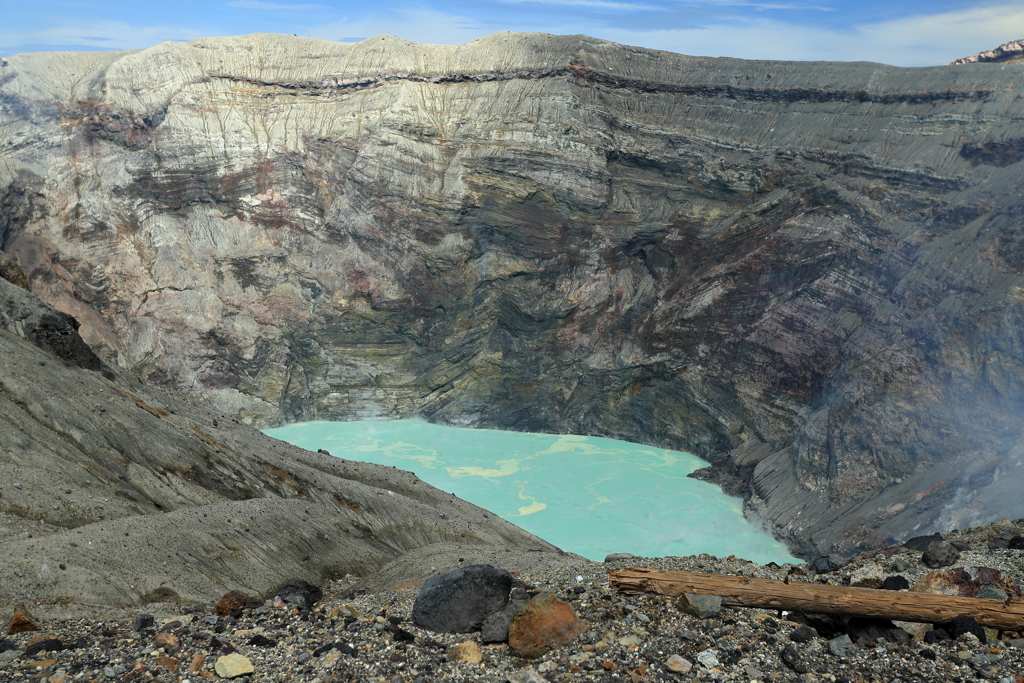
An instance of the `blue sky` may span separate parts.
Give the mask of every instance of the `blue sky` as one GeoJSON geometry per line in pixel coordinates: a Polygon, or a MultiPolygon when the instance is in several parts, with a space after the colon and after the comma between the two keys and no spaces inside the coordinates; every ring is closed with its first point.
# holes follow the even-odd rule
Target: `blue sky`
{"type": "Polygon", "coordinates": [[[379,0],[370,3],[333,0],[181,0],[174,2],[39,0],[0,0],[0,55],[43,50],[124,49],[147,47],[163,41],[258,32],[278,32],[348,42],[383,34],[429,43],[461,43],[498,31],[541,31],[560,34],[582,33],[622,43],[697,55],[763,59],[873,61],[910,67],[940,64],[1024,37],[1024,1],[933,0],[379,0]]]}

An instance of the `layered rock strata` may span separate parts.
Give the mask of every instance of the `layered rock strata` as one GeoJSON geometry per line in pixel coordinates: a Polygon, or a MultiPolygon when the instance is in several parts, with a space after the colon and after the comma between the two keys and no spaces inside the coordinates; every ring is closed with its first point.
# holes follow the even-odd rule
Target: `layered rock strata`
{"type": "Polygon", "coordinates": [[[316,583],[347,574],[366,576],[387,564],[410,580],[430,575],[433,556],[458,553],[471,557],[517,549],[532,562],[580,561],[485,511],[426,484],[408,472],[305,451],[270,438],[231,417],[153,387],[94,356],[75,331],[75,320],[45,305],[34,296],[0,278],[0,607],[27,600],[127,606],[156,601],[213,604],[226,590],[240,588],[264,600],[295,575],[316,583]]]}
{"type": "Polygon", "coordinates": [[[419,415],[450,424],[603,435],[688,450],[715,463],[710,475],[747,499],[747,510],[803,556],[874,545],[907,535],[1020,515],[1022,378],[1024,155],[1019,65],[976,64],[910,69],[867,63],[797,63],[699,58],[628,47],[579,36],[503,33],[459,46],[420,45],[385,36],[347,45],[269,34],[168,43],[136,52],[17,55],[0,65],[0,244],[26,268],[33,291],[82,322],[82,334],[100,356],[185,393],[207,397],[225,414],[263,426],[293,420],[419,415]]]}
{"type": "Polygon", "coordinates": [[[993,50],[985,51],[973,56],[958,59],[950,64],[954,65],[983,62],[994,63],[1019,63],[1024,62],[1024,39],[1007,42],[993,50]]]}

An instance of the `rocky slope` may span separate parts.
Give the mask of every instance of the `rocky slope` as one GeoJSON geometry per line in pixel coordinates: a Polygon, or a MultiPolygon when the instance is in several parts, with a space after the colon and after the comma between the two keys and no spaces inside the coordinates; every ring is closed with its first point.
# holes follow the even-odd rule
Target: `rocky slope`
{"type": "MultiPolygon", "coordinates": [[[[773,580],[887,589],[893,605],[899,603],[907,590],[993,600],[1020,595],[1023,565],[1020,550],[985,550],[987,530],[973,529],[951,535],[980,541],[953,566],[932,570],[922,564],[922,553],[898,547],[856,557],[838,569],[816,573],[811,565],[756,565],[745,560],[704,555],[564,565],[517,575],[514,594],[551,593],[568,603],[585,628],[581,635],[529,660],[514,643],[497,642],[493,632],[438,633],[416,622],[419,587],[384,588],[367,593],[349,577],[324,585],[323,598],[308,610],[272,601],[240,607],[229,616],[198,605],[149,604],[144,611],[122,609],[84,615],[44,606],[29,607],[39,629],[0,639],[0,678],[7,680],[101,681],[224,680],[229,657],[240,670],[252,669],[246,680],[257,682],[341,683],[345,682],[564,683],[587,681],[666,683],[684,680],[829,682],[890,681],[993,681],[1019,683],[1024,672],[1024,641],[1019,630],[984,629],[972,621],[936,624],[719,607],[705,603],[699,617],[680,610],[680,601],[660,595],[620,593],[610,586],[608,572],[632,566],[773,580]]],[[[0,609],[0,623],[12,623],[11,615],[0,609]]],[[[554,640],[550,621],[541,638],[554,640]]]]}
{"type": "Polygon", "coordinates": [[[1022,315],[1024,130],[1021,123],[1020,65],[975,64],[909,69],[866,63],[795,63],[698,58],[628,47],[583,37],[501,33],[461,46],[420,45],[385,36],[347,45],[265,34],[166,44],[137,52],[18,54],[0,62],[0,245],[24,265],[35,293],[81,320],[84,339],[105,358],[146,377],[213,401],[223,414],[260,425],[292,420],[417,415],[453,424],[605,435],[688,450],[716,463],[708,476],[747,499],[748,510],[800,554],[875,545],[905,535],[1024,515],[1021,499],[1022,315]]]}
{"type": "Polygon", "coordinates": [[[1024,39],[1006,43],[993,50],[986,51],[972,56],[958,59],[950,64],[954,65],[983,62],[990,63],[1019,63],[1024,62],[1024,39]]]}
{"type": "Polygon", "coordinates": [[[497,551],[520,550],[524,556],[513,562],[532,567],[574,559],[495,516],[430,486],[404,471],[304,451],[270,438],[228,416],[149,386],[120,369],[108,367],[80,340],[73,319],[45,305],[29,293],[0,278],[0,607],[24,600],[127,606],[156,601],[211,604],[229,588],[239,587],[266,599],[292,576],[317,583],[344,574],[367,575],[382,567],[412,580],[428,575],[437,559],[457,554],[480,560],[497,551]]]}

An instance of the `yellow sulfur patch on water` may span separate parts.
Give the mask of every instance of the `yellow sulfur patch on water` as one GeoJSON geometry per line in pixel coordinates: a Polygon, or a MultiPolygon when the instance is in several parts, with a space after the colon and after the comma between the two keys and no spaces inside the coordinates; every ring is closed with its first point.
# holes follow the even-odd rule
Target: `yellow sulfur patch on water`
{"type": "Polygon", "coordinates": [[[503,461],[497,461],[498,469],[473,466],[459,467],[445,467],[451,477],[477,476],[490,479],[518,473],[520,471],[517,460],[507,460],[503,461]]]}

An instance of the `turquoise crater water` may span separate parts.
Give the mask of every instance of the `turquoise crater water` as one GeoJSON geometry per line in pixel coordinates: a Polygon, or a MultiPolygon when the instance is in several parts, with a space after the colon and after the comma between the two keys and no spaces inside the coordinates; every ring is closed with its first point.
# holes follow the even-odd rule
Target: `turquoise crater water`
{"type": "Polygon", "coordinates": [[[740,499],[727,496],[714,486],[685,476],[706,463],[691,454],[605,438],[568,435],[554,435],[439,426],[419,420],[296,423],[266,431],[267,435],[309,450],[326,449],[334,456],[408,469],[428,483],[482,507],[559,547],[599,561],[611,552],[626,552],[643,556],[691,555],[705,553],[723,557],[733,555],[760,563],[796,561],[781,544],[743,518],[740,499]]]}

